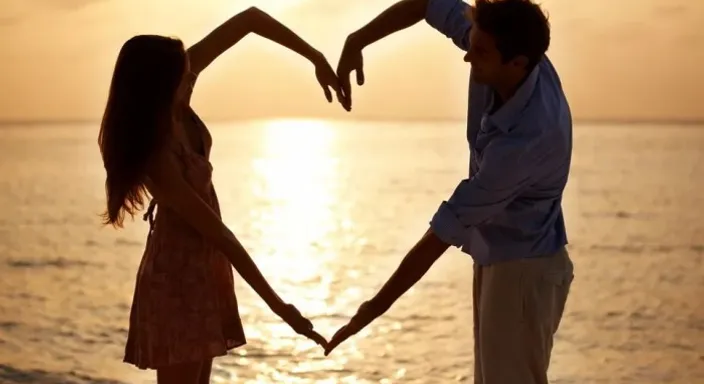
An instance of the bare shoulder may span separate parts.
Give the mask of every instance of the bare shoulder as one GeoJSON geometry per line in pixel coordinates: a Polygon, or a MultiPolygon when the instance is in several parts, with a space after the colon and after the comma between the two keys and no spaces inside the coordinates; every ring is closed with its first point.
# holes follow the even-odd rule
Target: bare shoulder
{"type": "Polygon", "coordinates": [[[147,177],[146,184],[151,194],[157,197],[180,187],[185,182],[181,173],[180,166],[176,153],[175,148],[177,144],[173,138],[156,152],[147,164],[147,177]]]}

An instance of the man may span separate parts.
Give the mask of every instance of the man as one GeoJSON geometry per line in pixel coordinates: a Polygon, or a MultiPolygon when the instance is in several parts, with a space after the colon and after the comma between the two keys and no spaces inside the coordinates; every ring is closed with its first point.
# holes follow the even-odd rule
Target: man
{"type": "Polygon", "coordinates": [[[467,134],[471,156],[469,178],[461,182],[448,200],[442,203],[430,222],[430,228],[403,260],[397,270],[374,298],[363,304],[350,322],[336,333],[326,349],[326,354],[389,309],[394,302],[423,276],[437,259],[453,244],[474,258],[475,384],[547,384],[547,374],[554,334],[558,329],[573,277],[573,267],[565,247],[567,241],[561,202],[570,167],[572,144],[572,126],[570,110],[557,73],[546,55],[550,38],[549,24],[540,7],[528,0],[478,0],[472,7],[458,0],[403,0],[390,7],[367,25],[348,37],[338,67],[343,93],[340,101],[348,111],[352,105],[349,77],[352,70],[356,71],[358,85],[363,85],[362,49],[384,37],[424,20],[466,51],[465,60],[471,64],[467,134]]]}

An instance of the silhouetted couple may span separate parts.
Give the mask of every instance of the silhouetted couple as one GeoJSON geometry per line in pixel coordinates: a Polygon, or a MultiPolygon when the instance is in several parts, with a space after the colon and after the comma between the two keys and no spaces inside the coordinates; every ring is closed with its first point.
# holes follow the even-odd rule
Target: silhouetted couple
{"type": "MultiPolygon", "coordinates": [[[[550,41],[550,26],[541,8],[528,0],[478,0],[471,6],[458,0],[401,0],[347,38],[335,72],[322,54],[286,27],[255,7],[237,14],[187,50],[180,40],[158,36],[137,36],[126,42],[119,53],[98,140],[106,172],[107,209],[104,223],[120,227],[126,214],[133,215],[146,206],[150,228],[145,251],[138,271],[124,361],[143,369],[156,369],[158,383],[208,384],[213,358],[246,343],[234,290],[232,266],[278,316],[296,331],[322,345],[326,354],[388,310],[402,294],[414,285],[450,246],[459,247],[474,259],[474,383],[493,384],[545,384],[554,335],[559,325],[573,277],[573,267],[565,247],[567,240],[561,202],[570,167],[572,144],[572,120],[557,72],[545,55],[550,41]],[[355,70],[358,84],[364,83],[362,51],[367,45],[424,20],[465,52],[464,60],[471,64],[467,130],[470,158],[468,175],[431,218],[429,228],[405,256],[397,270],[374,297],[362,304],[352,319],[327,342],[294,306],[283,301],[270,286],[244,247],[222,221],[211,175],[210,151],[212,142],[208,129],[190,106],[190,96],[199,74],[219,56],[252,32],[293,50],[311,62],[328,102],[333,102],[332,91],[346,111],[352,108],[351,72],[355,70]]],[[[418,310],[433,311],[432,303],[418,310]]]]}

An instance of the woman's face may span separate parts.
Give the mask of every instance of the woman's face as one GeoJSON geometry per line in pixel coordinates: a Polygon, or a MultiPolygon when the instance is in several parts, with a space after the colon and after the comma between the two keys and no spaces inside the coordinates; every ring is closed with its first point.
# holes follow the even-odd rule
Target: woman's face
{"type": "Polygon", "coordinates": [[[190,96],[192,92],[195,79],[195,74],[191,72],[190,61],[186,54],[185,59],[184,73],[176,95],[176,102],[180,104],[186,102],[190,96]]]}

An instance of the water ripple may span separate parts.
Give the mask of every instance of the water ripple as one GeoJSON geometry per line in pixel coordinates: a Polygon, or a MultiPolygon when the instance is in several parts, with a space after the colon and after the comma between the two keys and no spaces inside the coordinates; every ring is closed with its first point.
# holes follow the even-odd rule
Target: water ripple
{"type": "MultiPolygon", "coordinates": [[[[236,233],[278,293],[310,317],[320,334],[330,336],[350,319],[360,304],[375,294],[422,232],[437,206],[466,174],[466,147],[452,124],[414,125],[279,122],[213,129],[215,177],[225,221],[236,233]]],[[[558,384],[704,384],[704,307],[699,304],[704,293],[704,226],[701,214],[704,198],[692,175],[704,175],[704,130],[621,128],[605,130],[576,129],[573,174],[563,201],[576,277],[553,354],[551,382],[558,384]]],[[[100,226],[98,214],[104,207],[103,170],[95,145],[95,127],[33,128],[31,136],[26,130],[6,128],[0,133],[0,192],[0,383],[73,384],[151,383],[154,372],[139,371],[121,362],[134,283],[147,232],[146,223],[136,220],[119,233],[100,226]]],[[[390,383],[430,384],[469,383],[472,379],[472,258],[453,249],[437,262],[427,276],[380,318],[325,358],[320,348],[283,325],[238,276],[235,287],[249,343],[214,361],[213,383],[271,384],[390,383]]]]}

